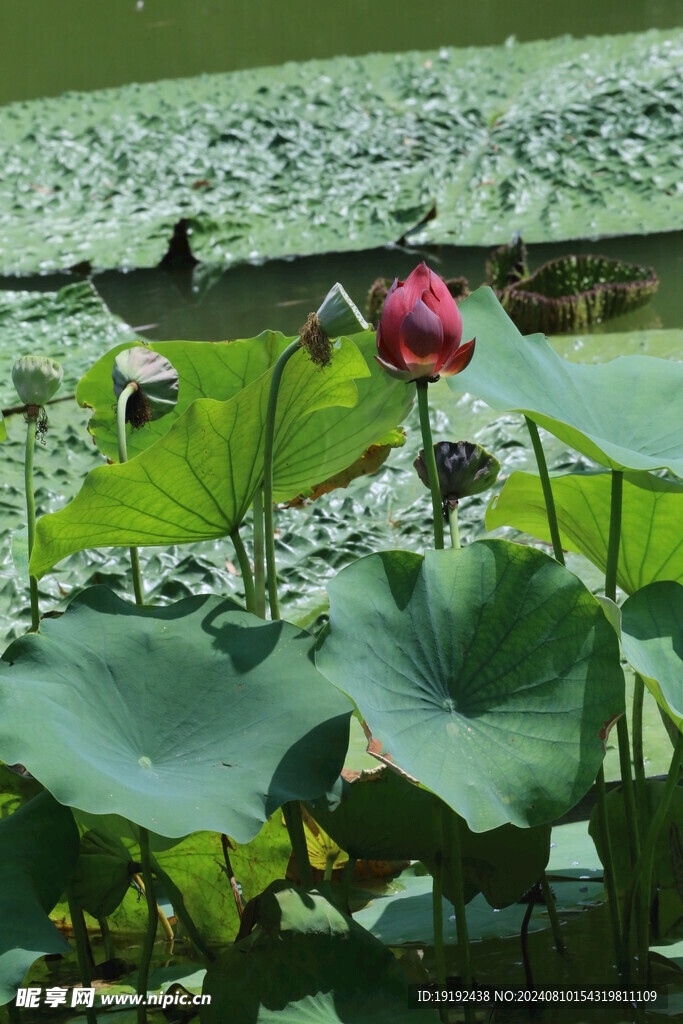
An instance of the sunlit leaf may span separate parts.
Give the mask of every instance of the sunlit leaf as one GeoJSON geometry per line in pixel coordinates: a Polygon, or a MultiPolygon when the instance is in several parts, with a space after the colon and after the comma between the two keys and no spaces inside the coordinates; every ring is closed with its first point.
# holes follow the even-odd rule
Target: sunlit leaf
{"type": "Polygon", "coordinates": [[[683,732],[683,586],[674,582],[656,582],[634,594],[622,605],[622,644],[625,656],[633,668],[641,675],[660,706],[683,732]]]}
{"type": "MultiPolygon", "coordinates": [[[[679,528],[683,513],[683,485],[661,479],[645,472],[626,472],[623,479],[622,514],[617,583],[627,593],[632,593],[657,580],[683,580],[683,542],[679,528]]],[[[552,490],[563,548],[582,553],[604,572],[606,567],[610,517],[611,473],[574,474],[551,478],[552,490]]],[[[516,471],[506,481],[500,494],[494,497],[486,513],[486,527],[490,530],[503,526],[512,526],[550,543],[550,535],[540,477],[516,471]]]]}

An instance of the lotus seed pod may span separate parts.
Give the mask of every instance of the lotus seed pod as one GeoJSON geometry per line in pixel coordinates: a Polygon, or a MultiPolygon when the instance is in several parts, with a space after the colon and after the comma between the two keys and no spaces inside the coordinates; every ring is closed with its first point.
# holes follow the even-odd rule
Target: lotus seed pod
{"type": "Polygon", "coordinates": [[[132,383],[137,384],[137,390],[129,397],[126,408],[126,421],[137,427],[144,425],[148,420],[159,418],[168,412],[177,404],[179,381],[177,372],[169,360],[145,346],[139,345],[122,351],[115,358],[112,375],[114,391],[117,399],[128,385],[132,383]]]}
{"type": "Polygon", "coordinates": [[[28,406],[43,406],[51,399],[58,389],[61,383],[63,375],[63,369],[60,363],[50,358],[30,355],[22,357],[15,362],[12,371],[12,377],[15,388],[22,403],[28,406]]]}
{"type": "Polygon", "coordinates": [[[317,315],[323,331],[331,339],[364,331],[369,329],[369,325],[363,317],[340,283],[336,283],[328,294],[318,310],[317,315]]]}
{"type": "MultiPolygon", "coordinates": [[[[448,442],[440,442],[434,445],[434,450],[440,489],[443,502],[455,507],[459,500],[485,491],[495,483],[500,469],[500,464],[497,459],[480,446],[471,442],[461,441],[456,443],[448,442]]],[[[422,482],[429,488],[429,479],[423,448],[413,464],[422,482]]]]}

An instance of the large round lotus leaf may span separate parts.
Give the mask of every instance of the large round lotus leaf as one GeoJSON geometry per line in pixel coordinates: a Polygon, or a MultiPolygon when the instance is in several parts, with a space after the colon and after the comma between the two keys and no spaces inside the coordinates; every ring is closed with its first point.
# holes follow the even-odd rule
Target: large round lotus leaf
{"type": "MultiPolygon", "coordinates": [[[[623,479],[623,501],[617,581],[620,587],[629,594],[656,580],[683,580],[683,544],[680,540],[678,527],[683,515],[683,484],[661,479],[644,472],[626,472],[623,479]]],[[[552,478],[552,489],[563,548],[581,553],[604,572],[606,567],[609,532],[611,489],[611,473],[565,475],[552,478]]],[[[506,481],[500,494],[493,498],[486,512],[487,530],[508,525],[550,542],[550,534],[540,478],[534,474],[514,472],[506,481]]]]}
{"type": "Polygon", "coordinates": [[[136,608],[99,586],[78,594],[60,619],[43,621],[40,632],[15,640],[0,663],[0,758],[24,764],[62,803],[95,813],[118,813],[162,835],[179,836],[198,830],[225,832],[239,842],[249,842],[270,814],[287,800],[316,798],[334,782],[342,766],[348,739],[350,705],[313,667],[310,636],[284,622],[267,623],[214,596],[197,596],[168,607],[136,608]]]}
{"type": "Polygon", "coordinates": [[[208,968],[202,992],[211,995],[211,1004],[200,1009],[201,1024],[223,1024],[228,1020],[244,1024],[419,1024],[434,1020],[431,1012],[408,1008],[407,978],[391,952],[376,938],[317,893],[305,893],[283,883],[274,883],[257,900],[258,931],[231,947],[208,968]]]}
{"type": "Polygon", "coordinates": [[[503,907],[516,901],[541,877],[548,861],[550,850],[550,828],[545,825],[523,829],[507,824],[486,833],[471,832],[465,822],[432,793],[386,767],[380,767],[355,777],[340,779],[334,791],[340,795],[337,803],[322,798],[311,805],[311,813],[338,845],[355,858],[377,860],[422,860],[433,873],[440,859],[444,869],[443,890],[447,899],[455,890],[452,878],[452,854],[455,844],[454,830],[458,827],[466,889],[466,902],[481,891],[492,906],[503,907]]]}
{"type": "Polygon", "coordinates": [[[683,391],[683,363],[641,355],[624,356],[603,364],[572,363],[559,356],[541,334],[524,338],[513,324],[490,289],[481,287],[462,304],[463,338],[477,337],[476,354],[466,373],[449,379],[449,385],[457,392],[468,391],[498,411],[519,410],[579,452],[610,468],[644,470],[666,467],[683,477],[683,419],[680,415],[680,396],[683,391]]]}
{"type": "Polygon", "coordinates": [[[79,836],[71,811],[57,803],[49,793],[41,793],[0,822],[0,863],[2,867],[2,883],[0,887],[0,1005],[12,1000],[31,964],[42,955],[69,953],[70,947],[47,916],[75,871],[79,853],[79,836]]]}
{"type": "Polygon", "coordinates": [[[622,645],[626,659],[641,676],[659,704],[682,732],[683,730],[683,586],[675,582],[655,582],[629,597],[622,607],[622,645]]]}
{"type": "Polygon", "coordinates": [[[468,822],[473,831],[486,831],[508,822],[524,827],[549,822],[571,808],[590,787],[603,760],[603,725],[624,710],[624,678],[620,665],[617,639],[596,599],[573,574],[540,551],[502,541],[481,541],[460,550],[427,552],[425,558],[409,552],[395,551],[369,556],[345,568],[329,585],[330,624],[317,655],[318,668],[355,701],[381,750],[393,763],[437,794],[468,822]]]}

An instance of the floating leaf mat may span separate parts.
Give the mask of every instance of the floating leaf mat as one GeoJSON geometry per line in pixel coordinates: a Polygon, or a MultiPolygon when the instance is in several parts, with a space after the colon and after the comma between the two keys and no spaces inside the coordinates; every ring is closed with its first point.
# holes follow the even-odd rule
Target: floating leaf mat
{"type": "Polygon", "coordinates": [[[681,228],[683,216],[675,204],[682,133],[681,31],[669,31],[574,40],[569,38],[523,44],[335,59],[120,88],[13,105],[0,109],[0,266],[3,273],[30,273],[90,262],[94,267],[154,266],[165,256],[176,225],[183,220],[192,253],[202,261],[227,264],[252,259],[375,247],[411,234],[411,241],[484,246],[508,241],[515,229],[531,242],[605,234],[647,233],[681,228]]]}

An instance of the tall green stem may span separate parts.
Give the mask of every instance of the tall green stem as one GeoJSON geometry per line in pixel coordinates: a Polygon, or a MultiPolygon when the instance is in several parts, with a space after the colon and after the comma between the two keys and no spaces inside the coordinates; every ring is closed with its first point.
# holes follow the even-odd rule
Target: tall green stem
{"type": "MultiPolygon", "coordinates": [[[[464,989],[471,989],[473,985],[470,948],[466,912],[464,898],[464,879],[462,863],[461,821],[456,819],[452,830],[453,848],[452,862],[453,866],[454,907],[457,932],[458,946],[461,962],[461,975],[464,989]]],[[[475,1015],[474,1004],[466,1001],[464,1011],[466,1024],[475,1024],[475,1015]]]]}
{"type": "MultiPolygon", "coordinates": [[[[37,415],[28,415],[25,455],[25,490],[27,514],[28,544],[28,557],[30,561],[35,539],[36,520],[33,472],[33,467],[37,421],[37,415]]],[[[40,621],[37,579],[29,574],[29,583],[31,614],[31,631],[35,632],[39,630],[40,621]]]]}
{"type": "MultiPolygon", "coordinates": [[[[76,899],[70,886],[67,886],[67,897],[69,912],[71,919],[78,963],[80,980],[84,988],[90,988],[92,983],[88,952],[88,937],[81,908],[76,899]]],[[[96,1024],[97,1018],[95,1010],[91,1008],[86,1011],[86,1018],[89,1024],[96,1024]]]]}
{"type": "MultiPolygon", "coordinates": [[[[443,932],[443,850],[439,850],[437,855],[438,859],[435,873],[432,877],[432,903],[433,915],[434,949],[437,982],[440,989],[444,989],[446,984],[446,959],[443,932]]],[[[440,1017],[442,1021],[446,1020],[445,1007],[440,1006],[440,1017]]],[[[441,819],[441,812],[437,812],[441,819]]]]}
{"type": "Polygon", "coordinates": [[[298,801],[291,801],[284,804],[282,809],[292,848],[302,885],[307,890],[312,888],[313,880],[307,848],[300,805],[298,801]]]}
{"type": "MultiPolygon", "coordinates": [[[[617,732],[623,796],[627,828],[628,840],[632,867],[636,862],[640,853],[639,833],[632,775],[627,717],[623,714],[617,721],[617,732]]],[[[616,602],[617,576],[620,543],[622,510],[623,476],[622,471],[612,470],[610,520],[608,547],[605,577],[605,597],[616,602]]]]}
{"type": "MultiPolygon", "coordinates": [[[[145,937],[142,949],[137,982],[137,993],[145,999],[147,994],[148,978],[158,923],[158,914],[149,843],[149,834],[146,828],[140,827],[139,832],[141,861],[148,915],[147,926],[145,937]]],[[[145,1005],[138,1007],[137,1018],[139,1024],[146,1024],[147,1018],[145,1005]]]]}
{"type": "MultiPolygon", "coordinates": [[[[135,382],[130,382],[122,391],[117,402],[117,432],[118,454],[120,464],[127,462],[126,417],[126,409],[128,398],[139,388],[135,382]]],[[[144,595],[140,568],[139,555],[137,547],[129,548],[135,600],[138,606],[144,606],[144,595]]]]}
{"type": "Polygon", "coordinates": [[[162,885],[165,893],[170,901],[179,920],[182,924],[190,940],[199,952],[209,961],[213,961],[215,957],[204,942],[199,931],[187,909],[182,893],[165,871],[161,867],[155,857],[150,852],[150,865],[156,877],[162,885]]]}
{"type": "Polygon", "coordinates": [[[241,571],[245,593],[245,601],[248,612],[255,612],[255,596],[254,581],[248,556],[240,535],[238,526],[230,534],[233,543],[241,571]]]}
{"type": "Polygon", "coordinates": [[[607,813],[604,769],[601,764],[596,780],[596,797],[605,886],[606,890],[616,958],[618,971],[625,981],[627,977],[628,967],[626,962],[622,938],[622,926],[620,909],[617,896],[613,855],[607,813]]]}
{"type": "Polygon", "coordinates": [[[254,496],[252,509],[253,513],[253,534],[254,568],[255,612],[260,618],[265,619],[266,598],[265,593],[265,546],[263,500],[262,491],[260,485],[254,496]]]}
{"type": "Polygon", "coordinates": [[[264,481],[263,496],[265,516],[265,543],[268,591],[271,619],[280,619],[274,546],[273,493],[273,452],[277,401],[282,375],[287,362],[301,347],[301,342],[298,338],[285,349],[276,362],[271,380],[266,417],[264,445],[264,481]]]}
{"type": "Polygon", "coordinates": [[[425,377],[416,381],[419,414],[423,444],[432,500],[434,541],[436,550],[444,549],[444,539],[442,501],[429,418],[428,393],[428,382],[425,377]]]}
{"type": "Polygon", "coordinates": [[[664,789],[655,813],[650,824],[642,851],[640,881],[640,904],[637,909],[638,917],[638,937],[640,981],[643,985],[647,984],[649,969],[649,921],[653,866],[657,840],[665,819],[669,811],[674,794],[678,785],[681,762],[683,758],[683,733],[679,733],[664,789]]]}
{"type": "Polygon", "coordinates": [[[458,507],[456,503],[455,507],[449,507],[449,524],[452,546],[453,549],[460,549],[460,541],[458,519],[458,507]]]}
{"type": "Polygon", "coordinates": [[[565,564],[555,506],[548,469],[537,425],[530,417],[525,416],[525,421],[533,447],[543,492],[546,510],[546,514],[555,558],[561,565],[565,564]]]}
{"type": "Polygon", "coordinates": [[[637,673],[635,675],[632,718],[633,726],[633,758],[634,764],[636,797],[638,817],[642,840],[647,815],[646,778],[644,762],[643,731],[643,722],[644,682],[641,675],[637,673]]]}
{"type": "Polygon", "coordinates": [[[555,945],[558,953],[563,954],[565,951],[565,945],[561,933],[561,928],[553,893],[548,881],[545,871],[541,878],[541,888],[544,900],[550,921],[555,945]]]}

